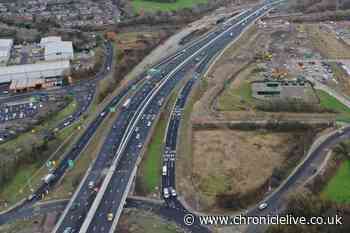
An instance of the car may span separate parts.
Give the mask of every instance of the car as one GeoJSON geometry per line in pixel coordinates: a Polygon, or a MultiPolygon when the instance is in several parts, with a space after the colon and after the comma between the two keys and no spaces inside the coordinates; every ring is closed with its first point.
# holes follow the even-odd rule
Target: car
{"type": "Polygon", "coordinates": [[[147,123],[147,127],[150,127],[152,123],[150,122],[152,121],[148,121],[147,123]]]}
{"type": "Polygon", "coordinates": [[[63,233],[73,233],[74,231],[75,230],[71,227],[66,227],[63,233]]]}
{"type": "Polygon", "coordinates": [[[139,132],[136,136],[136,139],[140,139],[140,135],[139,132]]]}
{"type": "Polygon", "coordinates": [[[108,221],[112,221],[114,217],[113,213],[108,213],[107,215],[107,219],[108,221]]]}
{"type": "Polygon", "coordinates": [[[268,206],[269,205],[265,202],[261,204],[258,206],[259,211],[260,210],[261,211],[267,208],[268,206]]]}
{"type": "Polygon", "coordinates": [[[165,164],[162,168],[162,175],[165,176],[167,175],[167,167],[165,164]]]}
{"type": "Polygon", "coordinates": [[[34,197],[35,199],[36,195],[37,194],[32,194],[28,196],[27,200],[29,201],[33,200],[34,197]]]}
{"type": "Polygon", "coordinates": [[[170,197],[168,188],[164,188],[163,191],[164,198],[166,199],[170,197]]]}
{"type": "Polygon", "coordinates": [[[230,34],[231,38],[233,35],[232,31],[230,34]]]}
{"type": "Polygon", "coordinates": [[[94,182],[92,181],[90,181],[88,185],[89,189],[93,189],[94,187],[94,182]]]}
{"type": "Polygon", "coordinates": [[[176,198],[177,194],[174,188],[170,188],[171,192],[171,194],[174,198],[175,196],[176,198]]]}

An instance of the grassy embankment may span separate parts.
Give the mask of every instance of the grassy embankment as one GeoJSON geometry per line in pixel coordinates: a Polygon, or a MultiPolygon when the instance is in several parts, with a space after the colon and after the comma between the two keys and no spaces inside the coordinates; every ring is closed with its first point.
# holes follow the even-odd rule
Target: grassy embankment
{"type": "Polygon", "coordinates": [[[164,145],[163,140],[166,132],[166,128],[168,123],[169,117],[172,107],[175,103],[177,95],[176,94],[178,90],[173,92],[167,104],[165,113],[161,115],[161,116],[157,124],[150,142],[146,153],[141,163],[140,170],[139,169],[137,180],[138,178],[137,184],[139,185],[138,189],[142,194],[147,195],[151,193],[156,192],[158,187],[160,186],[161,178],[161,171],[162,161],[163,147],[164,145]]]}
{"type": "Polygon", "coordinates": [[[132,0],[131,3],[133,7],[135,12],[139,13],[142,11],[150,12],[161,11],[171,11],[186,8],[190,8],[198,4],[204,3],[204,4],[208,2],[208,0],[177,0],[174,2],[163,2],[165,3],[160,2],[145,0],[132,0]]]}
{"type": "Polygon", "coordinates": [[[350,109],[335,98],[332,96],[331,96],[325,92],[320,90],[317,90],[317,93],[320,99],[320,106],[324,108],[332,110],[338,113],[337,120],[339,121],[350,122],[350,109]]]}
{"type": "Polygon", "coordinates": [[[97,129],[89,144],[76,161],[73,169],[67,171],[59,186],[58,186],[45,199],[53,199],[68,198],[74,191],[83,177],[86,171],[90,165],[92,161],[94,161],[104,142],[114,121],[116,117],[116,113],[110,113],[97,129]]]}
{"type": "Polygon", "coordinates": [[[347,160],[342,163],[334,177],[329,181],[322,193],[321,196],[327,199],[334,201],[338,203],[350,203],[350,185],[349,181],[350,177],[350,160],[347,160]]]}
{"type": "MultiPolygon", "coordinates": [[[[45,161],[39,160],[32,163],[27,163],[20,166],[15,176],[0,189],[0,197],[8,202],[10,205],[27,196],[30,192],[30,187],[33,187],[40,182],[40,177],[47,173],[47,169],[43,168],[38,171],[38,169],[42,167],[45,161]],[[28,183],[30,177],[32,177],[30,184],[28,183]],[[35,178],[31,176],[35,174],[35,178]]],[[[59,122],[74,112],[77,104],[76,101],[72,101],[62,110],[45,121],[41,124],[33,128],[33,130],[20,135],[14,139],[1,145],[0,148],[7,151],[18,151],[18,153],[29,153],[33,145],[40,145],[45,142],[39,133],[46,129],[51,129],[59,122]]],[[[56,152],[53,159],[58,159],[63,152],[65,148],[69,145],[68,140],[65,141],[66,138],[77,133],[76,126],[80,124],[79,121],[70,127],[64,129],[57,134],[55,139],[48,143],[48,150],[44,154],[51,154],[56,152]]]]}

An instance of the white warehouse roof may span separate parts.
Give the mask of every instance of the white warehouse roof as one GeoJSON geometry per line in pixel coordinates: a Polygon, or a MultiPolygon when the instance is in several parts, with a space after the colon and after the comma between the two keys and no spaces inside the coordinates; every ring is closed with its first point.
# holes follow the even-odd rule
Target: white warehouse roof
{"type": "Polygon", "coordinates": [[[60,42],[61,41],[61,37],[55,36],[51,36],[49,37],[45,37],[41,38],[40,44],[43,46],[44,46],[48,43],[56,42],[60,42]]]}
{"type": "Polygon", "coordinates": [[[10,66],[0,67],[0,83],[12,82],[10,81],[15,80],[26,78],[32,79],[43,78],[47,78],[52,77],[61,76],[65,74],[65,72],[69,71],[70,65],[69,61],[57,61],[55,62],[48,62],[33,64],[16,65],[10,66]]]}
{"type": "Polygon", "coordinates": [[[13,45],[13,40],[11,39],[0,39],[0,57],[8,57],[10,53],[12,45],[13,45]]]}
{"type": "Polygon", "coordinates": [[[67,60],[72,59],[74,55],[73,50],[73,46],[71,41],[61,41],[57,42],[47,43],[45,46],[45,59],[48,60],[67,60]]]}

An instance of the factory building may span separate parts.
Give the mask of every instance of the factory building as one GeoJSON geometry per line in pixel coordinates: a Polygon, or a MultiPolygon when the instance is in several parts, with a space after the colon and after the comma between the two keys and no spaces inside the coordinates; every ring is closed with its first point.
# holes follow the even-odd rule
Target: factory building
{"type": "Polygon", "coordinates": [[[272,98],[289,99],[291,98],[296,99],[304,98],[305,94],[305,89],[309,84],[302,79],[292,80],[273,80],[267,79],[265,80],[259,80],[251,82],[252,92],[252,96],[257,99],[263,100],[267,100],[272,98]]]}
{"type": "Polygon", "coordinates": [[[74,55],[72,42],[70,41],[63,41],[62,42],[61,37],[57,37],[51,36],[53,37],[46,37],[42,38],[40,43],[42,48],[44,48],[44,56],[46,61],[65,60],[69,60],[73,59],[74,55]]]}
{"type": "Polygon", "coordinates": [[[13,92],[18,92],[27,91],[33,89],[38,89],[56,85],[60,85],[62,77],[70,74],[70,65],[69,61],[56,61],[52,62],[47,62],[41,63],[20,65],[12,66],[0,67],[0,84],[10,84],[9,90],[13,92]]]}
{"type": "Polygon", "coordinates": [[[51,36],[49,37],[45,37],[41,38],[40,44],[42,48],[43,47],[44,48],[47,44],[52,43],[59,42],[63,41],[61,39],[61,37],[55,36],[51,36]]]}
{"type": "Polygon", "coordinates": [[[7,63],[10,57],[11,51],[11,49],[13,45],[13,40],[11,39],[0,39],[0,66],[4,66],[8,64],[7,63]]]}

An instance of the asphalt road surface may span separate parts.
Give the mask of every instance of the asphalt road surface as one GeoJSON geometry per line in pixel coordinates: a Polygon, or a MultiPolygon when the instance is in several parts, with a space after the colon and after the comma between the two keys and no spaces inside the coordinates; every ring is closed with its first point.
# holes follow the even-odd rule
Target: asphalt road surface
{"type": "MultiPolygon", "coordinates": [[[[160,112],[164,103],[162,101],[169,95],[180,80],[184,77],[186,72],[190,70],[200,61],[206,57],[213,57],[234,39],[238,37],[241,33],[249,24],[268,11],[270,7],[262,6],[259,8],[249,10],[239,17],[237,21],[230,24],[220,25],[217,30],[209,34],[207,38],[192,47],[182,51],[182,56],[174,60],[173,64],[168,68],[162,69],[163,78],[155,76],[148,79],[154,81],[152,86],[144,90],[141,96],[135,95],[129,108],[126,109],[120,114],[118,119],[130,119],[124,116],[131,111],[135,112],[134,116],[127,122],[120,122],[122,127],[128,125],[117,151],[117,154],[112,166],[99,191],[91,207],[81,228],[79,228],[81,233],[90,232],[113,232],[117,222],[125,200],[129,188],[136,171],[136,167],[140,160],[140,153],[147,137],[149,135],[151,126],[160,112]],[[110,213],[114,216],[113,222],[107,218],[110,213]],[[139,97],[142,100],[138,106],[139,97]]],[[[76,225],[72,228],[77,229],[76,225]]]]}

